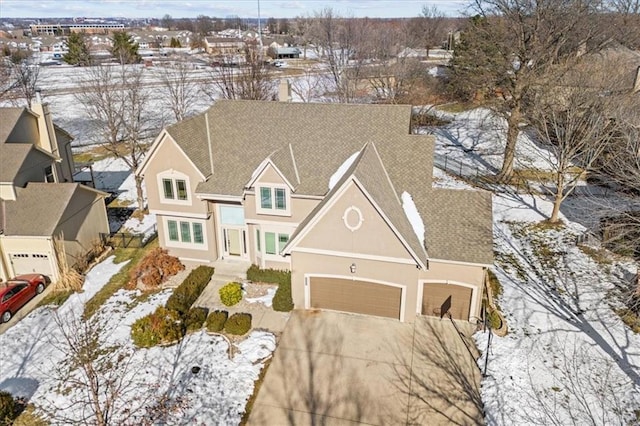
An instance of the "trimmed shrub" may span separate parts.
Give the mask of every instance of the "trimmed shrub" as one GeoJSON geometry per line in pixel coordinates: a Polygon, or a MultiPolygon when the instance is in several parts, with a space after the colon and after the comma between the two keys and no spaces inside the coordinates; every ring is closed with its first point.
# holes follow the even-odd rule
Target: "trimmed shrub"
{"type": "Polygon", "coordinates": [[[256,265],[252,265],[247,272],[247,278],[252,281],[278,284],[278,288],[274,296],[273,303],[273,309],[276,311],[287,312],[291,311],[294,307],[291,294],[291,271],[268,269],[261,269],[256,265]]]}
{"type": "Polygon", "coordinates": [[[189,310],[185,316],[184,321],[187,332],[197,331],[201,329],[204,323],[207,318],[208,313],[208,309],[203,307],[194,307],[189,310]]]}
{"type": "Polygon", "coordinates": [[[194,269],[174,291],[172,295],[169,298],[166,304],[167,309],[174,310],[180,313],[180,315],[185,315],[188,311],[193,303],[195,302],[209,282],[214,270],[213,268],[202,265],[194,269]]]}
{"type": "Polygon", "coordinates": [[[219,291],[220,298],[223,304],[227,306],[232,306],[240,302],[242,298],[242,287],[240,283],[236,282],[230,282],[223,286],[219,291]]]}
{"type": "Polygon", "coordinates": [[[184,334],[184,326],[181,320],[181,316],[177,311],[168,309],[164,307],[158,307],[155,312],[137,320],[131,327],[131,336],[134,344],[140,347],[151,347],[160,344],[167,344],[181,339],[184,334]]]}
{"type": "Polygon", "coordinates": [[[291,272],[286,270],[266,269],[261,269],[256,265],[252,265],[247,272],[247,279],[256,282],[262,282],[267,283],[278,284],[291,283],[291,272]]]}
{"type": "Polygon", "coordinates": [[[291,292],[291,282],[279,284],[273,299],[273,310],[283,312],[288,312],[292,310],[294,306],[293,304],[291,292]]]}
{"type": "Polygon", "coordinates": [[[502,320],[497,310],[494,310],[488,313],[488,321],[491,328],[495,330],[501,328],[502,324],[502,320]]]}
{"type": "Polygon", "coordinates": [[[208,331],[213,332],[218,332],[222,331],[224,327],[228,317],[228,311],[221,311],[217,310],[211,313],[210,313],[206,320],[206,326],[208,331]]]}
{"type": "Polygon", "coordinates": [[[251,314],[247,313],[235,313],[228,318],[225,324],[224,328],[227,333],[237,335],[243,335],[247,333],[251,328],[251,322],[252,318],[251,314]]]}
{"type": "Polygon", "coordinates": [[[130,289],[135,289],[141,284],[144,289],[153,289],[158,287],[171,276],[185,269],[185,266],[180,262],[178,258],[169,255],[167,250],[158,247],[151,250],[140,262],[140,263],[130,270],[129,277],[129,281],[127,287],[130,289]]]}
{"type": "Polygon", "coordinates": [[[3,391],[0,391],[0,424],[5,424],[10,425],[16,417],[16,405],[13,397],[11,393],[3,391]]]}

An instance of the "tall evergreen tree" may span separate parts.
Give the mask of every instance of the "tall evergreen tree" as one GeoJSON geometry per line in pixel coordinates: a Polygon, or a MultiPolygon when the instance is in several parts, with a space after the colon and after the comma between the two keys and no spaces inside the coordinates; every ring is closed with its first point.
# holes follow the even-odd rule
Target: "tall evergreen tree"
{"type": "Polygon", "coordinates": [[[87,66],[90,65],[90,57],[89,50],[84,37],[79,33],[72,32],[69,36],[67,40],[68,52],[63,56],[63,60],[67,63],[71,65],[87,66]]]}
{"type": "Polygon", "coordinates": [[[138,53],[138,46],[125,31],[114,31],[112,41],[113,45],[111,49],[112,55],[119,61],[121,65],[134,63],[138,63],[140,61],[140,57],[138,53]]]}

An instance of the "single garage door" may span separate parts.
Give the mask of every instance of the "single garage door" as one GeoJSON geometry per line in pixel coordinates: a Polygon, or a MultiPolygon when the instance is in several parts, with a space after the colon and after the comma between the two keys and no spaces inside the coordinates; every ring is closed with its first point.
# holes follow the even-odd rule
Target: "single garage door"
{"type": "Polygon", "coordinates": [[[448,310],[453,319],[469,320],[472,292],[472,288],[451,284],[429,283],[425,283],[423,289],[422,314],[432,316],[440,316],[448,310]]]}
{"type": "Polygon", "coordinates": [[[10,257],[15,275],[34,273],[40,273],[48,276],[52,276],[51,264],[49,256],[47,254],[27,253],[11,253],[10,257]]]}
{"type": "Polygon", "coordinates": [[[310,307],[315,308],[326,309],[370,315],[400,319],[402,288],[393,286],[362,281],[356,281],[348,279],[313,277],[310,280],[310,307]]]}

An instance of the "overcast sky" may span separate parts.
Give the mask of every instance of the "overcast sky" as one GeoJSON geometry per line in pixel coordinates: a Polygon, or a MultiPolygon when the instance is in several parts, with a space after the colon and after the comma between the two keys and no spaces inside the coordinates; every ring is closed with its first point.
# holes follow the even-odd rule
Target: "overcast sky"
{"type": "MultiPolygon", "coordinates": [[[[258,18],[258,0],[185,0],[181,1],[169,0],[0,0],[0,17],[25,17],[44,18],[67,17],[127,17],[138,18],[161,17],[168,13],[173,17],[194,17],[201,15],[224,17],[235,15],[245,18],[258,18]]],[[[309,15],[328,6],[340,15],[359,17],[414,17],[420,15],[423,5],[435,5],[441,11],[449,16],[459,16],[469,0],[334,0],[330,1],[308,0],[260,0],[260,16],[264,18],[271,17],[291,18],[302,15],[309,15]]]]}

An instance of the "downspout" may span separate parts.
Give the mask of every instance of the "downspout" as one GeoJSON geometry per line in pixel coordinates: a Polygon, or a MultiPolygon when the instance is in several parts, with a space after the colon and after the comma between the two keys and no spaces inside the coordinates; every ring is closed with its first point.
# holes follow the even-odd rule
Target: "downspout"
{"type": "Polygon", "coordinates": [[[2,242],[4,234],[6,227],[6,203],[4,199],[0,199],[0,208],[2,212],[2,220],[0,232],[0,267],[2,272],[7,275],[1,278],[5,278],[3,279],[8,280],[12,277],[9,276],[9,270],[4,254],[4,250],[2,246],[2,242]]]}

